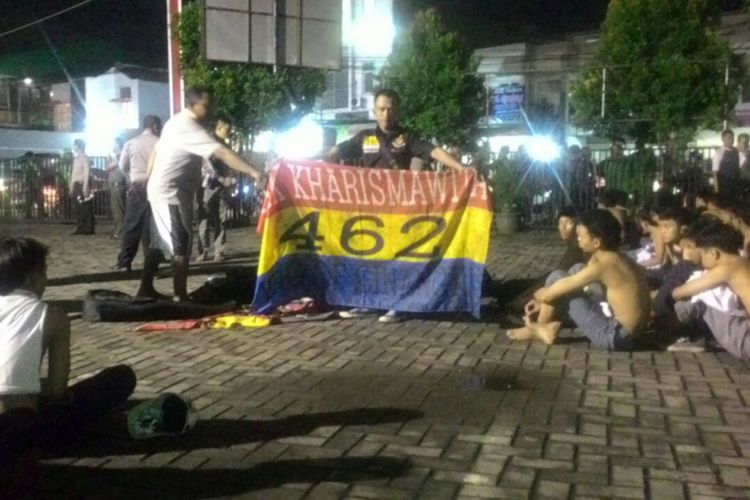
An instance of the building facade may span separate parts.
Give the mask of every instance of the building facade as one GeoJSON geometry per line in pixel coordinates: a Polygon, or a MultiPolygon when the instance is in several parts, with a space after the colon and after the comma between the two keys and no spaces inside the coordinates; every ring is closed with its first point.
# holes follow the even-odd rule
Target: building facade
{"type": "MultiPolygon", "coordinates": [[[[543,116],[549,121],[554,121],[565,125],[565,135],[569,137],[585,135],[585,131],[579,130],[570,125],[570,84],[585,70],[589,68],[599,43],[599,31],[569,34],[563,40],[522,43],[485,48],[475,51],[482,61],[478,72],[484,77],[487,92],[486,111],[483,124],[489,133],[528,134],[533,132],[534,117],[543,116]]],[[[750,15],[743,12],[725,14],[722,18],[721,33],[728,41],[732,50],[750,62],[750,15]]],[[[734,111],[740,127],[750,126],[750,87],[744,91],[734,111]]],[[[718,86],[724,83],[718,80],[718,86]]]]}

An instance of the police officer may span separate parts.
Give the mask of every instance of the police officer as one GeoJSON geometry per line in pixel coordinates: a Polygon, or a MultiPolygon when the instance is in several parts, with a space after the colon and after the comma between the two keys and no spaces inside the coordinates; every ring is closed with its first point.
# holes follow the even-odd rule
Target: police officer
{"type": "MultiPolygon", "coordinates": [[[[467,168],[442,148],[415,136],[398,124],[398,115],[400,100],[399,96],[394,90],[383,89],[376,92],[374,112],[377,124],[376,128],[362,131],[352,138],[333,147],[325,156],[326,161],[335,162],[343,160],[345,164],[376,168],[409,169],[420,170],[422,162],[435,160],[452,169],[461,170],[467,168]]],[[[379,321],[385,323],[403,322],[409,316],[390,309],[385,315],[380,316],[379,321]]],[[[339,312],[340,317],[345,319],[361,317],[375,312],[371,309],[356,308],[339,312]]]]}

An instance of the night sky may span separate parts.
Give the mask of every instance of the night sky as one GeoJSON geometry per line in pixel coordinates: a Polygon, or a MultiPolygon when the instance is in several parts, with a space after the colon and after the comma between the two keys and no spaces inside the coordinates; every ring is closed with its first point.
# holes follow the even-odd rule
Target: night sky
{"type": "MultiPolygon", "coordinates": [[[[415,11],[432,6],[437,8],[450,28],[461,32],[472,47],[476,48],[518,41],[553,38],[570,31],[597,29],[606,14],[607,0],[393,0],[397,10],[397,23],[408,22],[415,11]]],[[[75,68],[82,73],[109,67],[116,61],[159,67],[166,67],[166,0],[94,0],[92,3],[43,24],[53,46],[64,53],[68,50],[81,51],[90,46],[98,48],[96,60],[79,61],[75,68]]],[[[75,4],[81,0],[0,0],[3,4],[0,19],[0,33],[75,4]]],[[[0,64],[4,55],[38,49],[49,50],[39,27],[32,28],[0,38],[0,64]]],[[[738,9],[744,0],[722,0],[726,9],[738,9]]]]}

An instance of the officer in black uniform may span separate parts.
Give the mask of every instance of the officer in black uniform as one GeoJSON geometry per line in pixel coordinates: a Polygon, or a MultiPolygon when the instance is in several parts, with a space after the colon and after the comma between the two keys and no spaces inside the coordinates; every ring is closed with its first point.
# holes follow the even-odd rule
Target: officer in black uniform
{"type": "MultiPolygon", "coordinates": [[[[399,169],[411,169],[413,159],[428,162],[432,159],[440,162],[450,169],[461,170],[467,168],[442,148],[416,137],[400,126],[398,122],[399,96],[394,90],[384,89],[376,92],[374,113],[377,123],[377,128],[360,132],[350,139],[339,144],[331,149],[325,157],[326,161],[335,162],[343,160],[345,164],[365,167],[399,169]]],[[[407,319],[408,315],[391,309],[378,320],[383,323],[395,323],[407,319]]],[[[368,309],[356,308],[338,312],[341,318],[357,318],[376,312],[368,309]]]]}
{"type": "Polygon", "coordinates": [[[452,169],[460,170],[467,168],[445,150],[429,142],[416,137],[398,124],[399,96],[394,90],[382,89],[376,93],[374,111],[377,124],[376,128],[362,131],[350,139],[339,144],[330,150],[326,156],[326,161],[335,162],[343,160],[345,164],[368,167],[400,169],[409,169],[414,158],[427,162],[435,160],[452,169]]]}

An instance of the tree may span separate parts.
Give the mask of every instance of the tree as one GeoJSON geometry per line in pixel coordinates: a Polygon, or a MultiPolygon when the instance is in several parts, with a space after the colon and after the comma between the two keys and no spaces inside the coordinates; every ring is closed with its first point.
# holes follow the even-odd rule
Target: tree
{"type": "Polygon", "coordinates": [[[627,135],[644,140],[665,142],[673,133],[684,140],[690,139],[699,128],[719,128],[723,120],[728,118],[738,98],[740,87],[746,75],[738,57],[732,53],[726,41],[718,34],[720,3],[713,0],[611,0],[602,30],[600,43],[591,68],[574,83],[572,90],[573,121],[578,125],[594,129],[598,134],[611,137],[627,135]],[[606,73],[604,117],[601,116],[603,79],[606,73]],[[725,86],[725,72],[728,65],[730,75],[729,84],[725,86]]]}
{"type": "Polygon", "coordinates": [[[380,74],[381,85],[397,90],[402,99],[400,116],[403,125],[422,136],[434,139],[443,144],[473,149],[473,138],[484,109],[483,85],[476,73],[479,62],[470,49],[458,35],[445,30],[434,8],[417,15],[409,28],[396,42],[393,50],[380,74]]]}
{"type": "Polygon", "coordinates": [[[275,73],[270,66],[254,64],[210,62],[200,56],[201,2],[194,2],[184,7],[178,21],[178,34],[181,45],[181,67],[186,86],[207,85],[213,89],[217,110],[230,118],[243,137],[249,136],[251,151],[255,137],[264,130],[281,128],[311,112],[317,98],[325,91],[325,74],[323,70],[289,67],[279,67],[275,73]]]}

